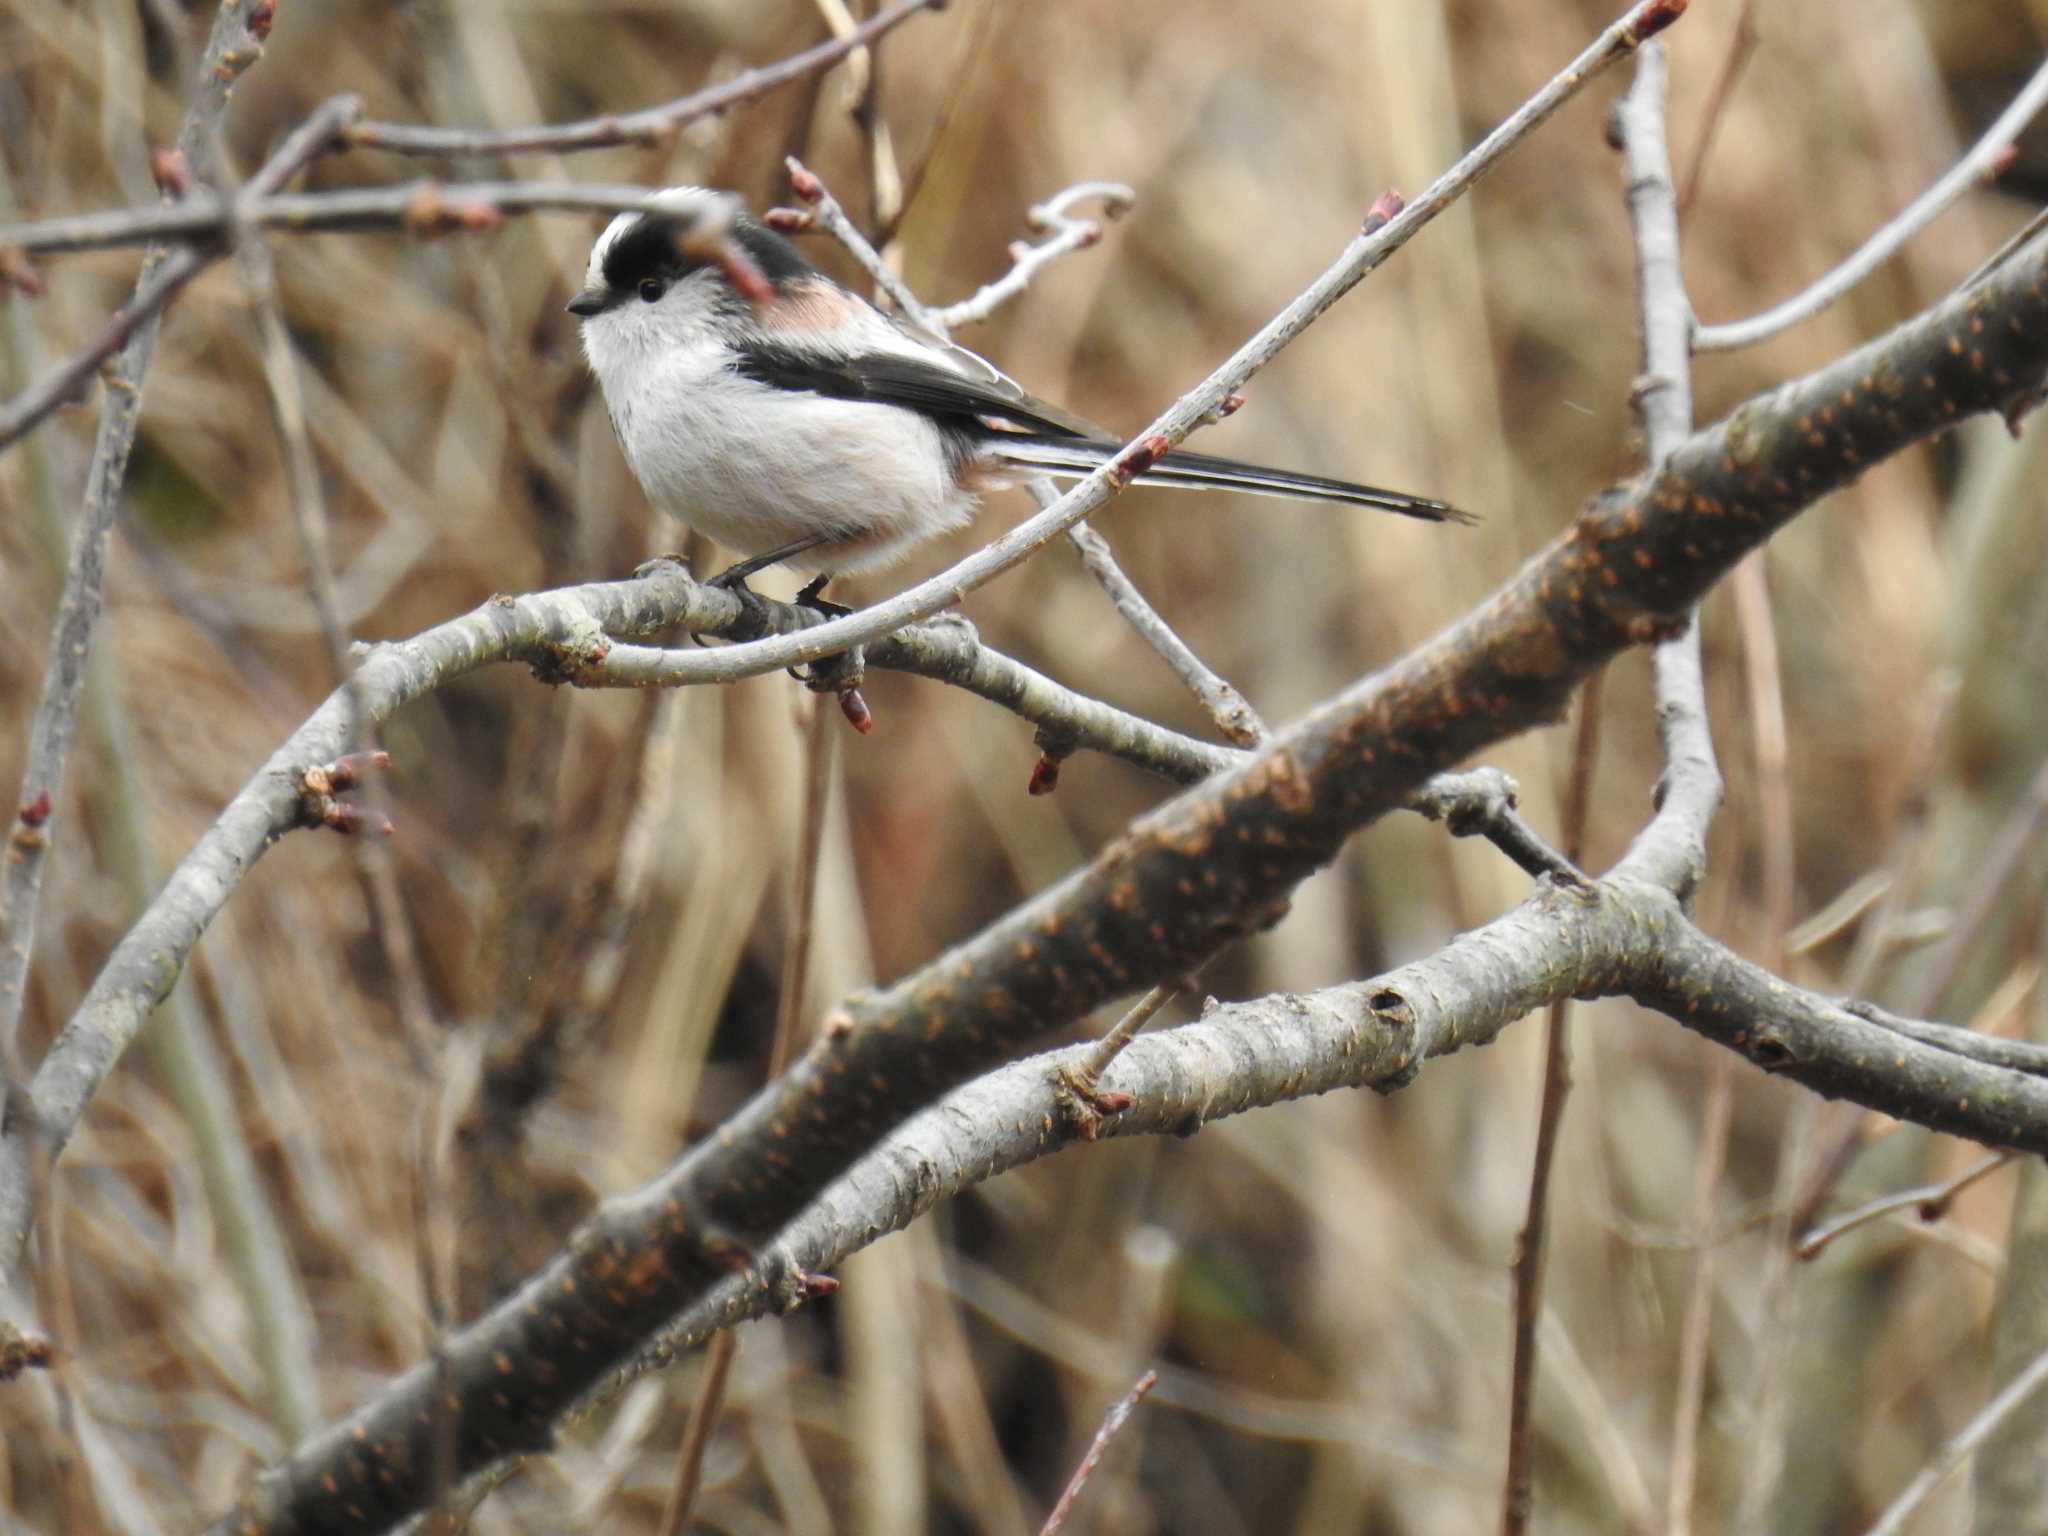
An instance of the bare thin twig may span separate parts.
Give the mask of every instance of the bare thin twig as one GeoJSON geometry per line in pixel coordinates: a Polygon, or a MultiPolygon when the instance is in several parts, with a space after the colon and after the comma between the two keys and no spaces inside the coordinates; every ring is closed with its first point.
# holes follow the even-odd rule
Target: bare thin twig
{"type": "MultiPolygon", "coordinates": [[[[170,206],[102,211],[0,228],[0,247],[52,252],[109,248],[163,241],[211,248],[225,241],[236,228],[291,234],[394,229],[421,236],[493,231],[507,215],[540,211],[581,213],[635,211],[646,208],[655,192],[642,185],[537,181],[442,182],[428,179],[393,185],[307,193],[255,195],[255,183],[238,201],[200,192],[170,206]]],[[[333,142],[331,136],[312,153],[333,142]]]]}
{"type": "MultiPolygon", "coordinates": [[[[1116,561],[1107,541],[1084,521],[1068,530],[1068,538],[1080,554],[1084,565],[1104,589],[1121,616],[1145,640],[1203,706],[1226,739],[1242,749],[1258,746],[1268,734],[1264,721],[1239,690],[1205,664],[1149,602],[1116,561]]],[[[1042,480],[1030,488],[1043,506],[1050,504],[1057,496],[1042,480]]]]}
{"type": "MultiPolygon", "coordinates": [[[[1628,208],[1637,251],[1638,296],[1642,337],[1642,370],[1632,394],[1643,425],[1652,473],[1665,466],[1693,431],[1692,400],[1686,339],[1690,308],[1683,282],[1672,176],[1664,132],[1667,68],[1663,48],[1652,43],[1639,54],[1635,85],[1615,110],[1624,158],[1628,208]]],[[[1707,832],[1720,799],[1721,784],[1704,705],[1696,614],[1681,633],[1658,646],[1654,655],[1657,710],[1666,765],[1659,787],[1657,817],[1628,857],[1632,864],[1643,856],[1647,839],[1662,827],[1668,839],[1658,876],[1685,901],[1703,872],[1707,832]]]]}
{"type": "Polygon", "coordinates": [[[1729,47],[1710,89],[1692,159],[1683,180],[1677,203],[1677,210],[1682,226],[1693,205],[1703,180],[1704,170],[1736,85],[1758,42],[1754,18],[1756,0],[1744,0],[1737,15],[1729,47]]]}
{"type": "Polygon", "coordinates": [[[1129,189],[1111,182],[1087,182],[1067,189],[1029,212],[1033,226],[1054,229],[1053,236],[1036,247],[1020,241],[1012,245],[1013,270],[964,301],[938,309],[926,305],[900,277],[844,211],[821,178],[791,155],[785,161],[793,188],[810,208],[781,222],[787,227],[815,227],[831,235],[846,249],[901,313],[921,328],[945,339],[956,325],[987,319],[1003,304],[1023,293],[1037,272],[1058,257],[1090,247],[1100,238],[1099,226],[1071,218],[1065,210],[1078,198],[1101,198],[1112,217],[1126,211],[1136,199],[1129,189]]]}
{"type": "Polygon", "coordinates": [[[1912,1515],[1945,1479],[1973,1455],[1982,1443],[2009,1417],[2048,1383],[2048,1350],[2033,1358],[1956,1436],[1944,1445],[1869,1530],[1868,1536],[1902,1536],[1912,1515]]]}
{"type": "MultiPolygon", "coordinates": [[[[1544,1064],[1526,1210],[1511,1274],[1514,1302],[1509,1415],[1501,1526],[1504,1536],[1516,1536],[1530,1528],[1534,1489],[1533,1416],[1551,1178],[1564,1108],[1570,1092],[1570,999],[1561,997],[1551,1002],[1546,1015],[1544,1064]]],[[[1571,768],[1561,819],[1566,857],[1575,863],[1581,857],[1599,745],[1604,671],[1593,675],[1581,692],[1571,768]]],[[[1653,44],[1644,58],[1658,54],[1653,44]]]]}
{"type": "Polygon", "coordinates": [[[1047,237],[1035,244],[1025,241],[1014,242],[1009,249],[1013,265],[1008,273],[984,286],[970,297],[932,312],[930,318],[948,331],[987,320],[1001,307],[1023,293],[1043,268],[1061,256],[1093,246],[1100,238],[1100,226],[1092,221],[1073,217],[1072,208],[1085,200],[1100,202],[1104,215],[1115,220],[1135,205],[1135,193],[1128,186],[1108,181],[1091,181],[1073,185],[1031,209],[1028,216],[1032,229],[1047,232],[1047,237]]]}
{"type": "Polygon", "coordinates": [[[259,350],[273,424],[285,470],[287,511],[305,570],[307,593],[326,652],[333,683],[344,682],[350,671],[346,635],[339,616],[328,528],[328,512],[307,421],[304,395],[295,354],[279,296],[274,265],[266,245],[247,234],[239,243],[238,262],[256,321],[259,350]]]}
{"type": "Polygon", "coordinates": [[[1072,1476],[1041,1529],[1040,1536],[1054,1536],[1064,1525],[1076,1500],[1110,1443],[1147,1393],[1157,1384],[1157,1371],[1147,1370],[1124,1397],[1111,1408],[1098,1429],[1084,1458],[1072,1476]]]}
{"type": "MultiPolygon", "coordinates": [[[[1678,201],[1667,142],[1668,68],[1662,47],[1651,45],[1639,57],[1635,82],[1613,117],[1621,140],[1631,226],[1637,251],[1643,373],[1634,392],[1653,467],[1667,461],[1692,429],[1692,413],[1687,341],[1691,312],[1679,260],[1678,201]]],[[[1658,814],[1637,848],[1657,840],[1663,847],[1660,873],[1684,899],[1704,875],[1707,832],[1722,792],[1705,707],[1697,609],[1680,635],[1657,648],[1653,661],[1655,694],[1666,756],[1658,814]]],[[[1692,1252],[1687,1302],[1680,1326],[1680,1365],[1675,1392],[1670,1476],[1666,1491],[1666,1530],[1689,1533],[1700,1399],[1711,1314],[1713,1248],[1702,1242],[1692,1252]]],[[[1706,1231],[1726,1143],[1730,1089],[1725,1059],[1714,1062],[1693,1187],[1693,1230],[1706,1231]]]]}
{"type": "Polygon", "coordinates": [[[2048,760],[2044,760],[2025,792],[1991,840],[1993,856],[1986,861],[1966,902],[1933,954],[1928,957],[1918,988],[1905,1004],[1910,1013],[1930,1013],[1940,1004],[1981,939],[1994,912],[2008,897],[2015,880],[2030,867],[2035,848],[2048,822],[2048,760]]]}
{"type": "Polygon", "coordinates": [[[1183,979],[1156,986],[1126,1012],[1097,1042],[1083,1061],[1080,1069],[1088,1082],[1096,1079],[1149,1021],[1189,984],[1183,979]]]}
{"type": "MultiPolygon", "coordinates": [[[[1955,689],[1941,686],[1915,720],[1904,751],[1907,812],[1886,856],[1877,861],[1885,876],[1869,916],[1859,920],[1860,933],[1843,974],[1846,1008],[1891,1027],[1882,1009],[1852,999],[1869,988],[1893,949],[1904,942],[1909,894],[1917,889],[1932,848],[1927,802],[1937,770],[1939,744],[1944,740],[1954,707],[1955,689]]],[[[1782,1177],[1789,1182],[1781,1214],[1772,1224],[1773,1254],[1788,1255],[1795,1234],[1811,1226],[1856,1157],[1865,1130],[1865,1116],[1846,1109],[1842,1112],[1810,1111],[1794,1133],[1803,1145],[1794,1148],[1799,1166],[1786,1166],[1782,1177]]],[[[1775,1438],[1767,1434],[1767,1446],[1758,1463],[1765,1476],[1750,1479],[1744,1509],[1760,1510],[1762,1494],[1777,1477],[1775,1438]]],[[[1767,1385],[1775,1395],[1776,1350],[1762,1356],[1767,1385]]],[[[1788,1291],[1778,1299],[1780,1333],[1791,1327],[1788,1291]]],[[[1782,1289],[1790,1286],[1791,1265],[1773,1257],[1774,1270],[1782,1289]]],[[[1765,1405],[1781,1420],[1786,1406],[1781,1397],[1765,1405]]],[[[1972,1046],[1997,1047],[2001,1042],[1972,1034],[1972,1046]]],[[[1956,1026],[1923,1026],[1954,1031],[1956,1026]]],[[[1958,1040],[1953,1048],[1962,1051],[1965,1042],[1958,1040]]]]}
{"type": "Polygon", "coordinates": [[[1119,217],[1135,204],[1135,194],[1122,184],[1103,181],[1080,182],[1030,210],[1028,218],[1032,228],[1051,232],[1041,243],[1014,242],[1010,249],[1012,268],[964,300],[934,309],[914,295],[861,233],[816,175],[791,156],[787,162],[792,181],[811,208],[808,219],[840,241],[904,315],[941,337],[959,326],[983,321],[1024,292],[1042,270],[1060,257],[1092,247],[1100,240],[1100,225],[1072,216],[1071,209],[1078,201],[1099,200],[1109,218],[1119,217]]]}
{"type": "Polygon", "coordinates": [[[2031,1075],[2048,1076],[2048,1043],[1993,1035],[1967,1027],[1902,1016],[1865,1000],[1843,1001],[1845,1011],[1911,1039],[1929,1044],[1963,1057],[2031,1075]]]}
{"type": "Polygon", "coordinates": [[[785,162],[793,190],[808,206],[808,217],[816,226],[832,236],[853,255],[888,300],[908,321],[940,335],[926,307],[860,232],[821,179],[792,154],[785,162]]]}
{"type": "MultiPolygon", "coordinates": [[[[131,299],[106,321],[97,337],[0,408],[0,447],[13,442],[64,403],[83,398],[94,372],[146,327],[154,325],[165,305],[207,265],[204,258],[191,251],[179,251],[165,258],[160,265],[146,268],[131,299]]],[[[127,376],[116,367],[105,381],[110,396],[130,389],[127,376]]]]}
{"type": "MultiPolygon", "coordinates": [[[[107,539],[118,507],[139,420],[143,382],[154,352],[158,310],[141,306],[141,298],[184,263],[156,250],[147,256],[133,309],[136,322],[99,356],[122,352],[116,371],[108,380],[80,518],[75,529],[41,694],[30,728],[22,784],[10,825],[4,875],[0,875],[0,1076],[0,1092],[10,1093],[19,1062],[17,1037],[26,977],[34,947],[40,894],[92,640],[101,611],[107,539]]],[[[187,164],[203,169],[211,164],[214,139],[234,82],[262,54],[261,38],[250,30],[246,8],[229,2],[216,14],[177,142],[187,164]]],[[[296,135],[262,171],[273,188],[297,169],[302,148],[296,135]]],[[[0,413],[0,445],[40,416],[10,407],[0,413]]],[[[74,391],[76,381],[51,386],[41,407],[42,415],[74,391]]]]}
{"type": "Polygon", "coordinates": [[[1689,1254],[1691,1270],[1679,1333],[1679,1368],[1673,1392],[1674,1408],[1664,1530],[1671,1536],[1691,1536],[1698,1446],[1715,1290],[1715,1245],[1712,1238],[1715,1193],[1724,1174],[1732,1107],[1734,1062],[1726,1053],[1716,1052],[1707,1068],[1709,1080],[1698,1145],[1689,1221],[1694,1240],[1689,1254]]]}
{"type": "MultiPolygon", "coordinates": [[[[861,46],[848,55],[843,75],[844,95],[849,114],[859,130],[868,163],[871,218],[878,230],[893,232],[899,223],[904,201],[904,183],[893,134],[882,109],[879,61],[869,49],[861,46]]],[[[858,26],[845,0],[812,0],[835,37],[849,36],[858,26]]],[[[880,237],[884,248],[892,245],[893,233],[880,237]]]]}
{"type": "Polygon", "coordinates": [[[679,1446],[677,1473],[658,1530],[665,1536],[680,1536],[700,1489],[703,1458],[724,1397],[726,1381],[737,1347],[737,1333],[726,1329],[713,1337],[707,1349],[704,1366],[679,1446]]]}
{"type": "Polygon", "coordinates": [[[1958,287],[1965,289],[1973,287],[2031,242],[2044,228],[2048,228],[2048,209],[2042,209],[2016,230],[1969,274],[1958,287]]]}
{"type": "Polygon", "coordinates": [[[1696,328],[1692,341],[1694,352],[1724,351],[1755,345],[1826,309],[1878,268],[1912,238],[1975,187],[1996,177],[2016,136],[2048,102],[2048,64],[2043,64],[2006,109],[1971,149],[1900,214],[1872,235],[1856,252],[1801,293],[1760,314],[1741,321],[1696,328]]]}
{"type": "Polygon", "coordinates": [[[1816,1258],[1835,1240],[1853,1230],[1898,1213],[1912,1209],[1923,1221],[1933,1221],[1945,1216],[1955,1197],[1964,1189],[2012,1162],[2018,1154],[2004,1150],[1987,1156],[1947,1181],[1889,1194],[1851,1210],[1801,1236],[1792,1251],[1801,1262],[1816,1258]]]}
{"type": "Polygon", "coordinates": [[[439,1388],[429,1409],[425,1433],[428,1524],[430,1536],[451,1536],[457,1525],[446,1508],[461,1478],[457,1442],[461,1411],[452,1391],[455,1367],[449,1345],[455,1320],[459,1246],[453,1181],[458,1154],[457,1138],[467,1106],[473,1102],[480,1082],[481,1036],[470,1032],[453,1037],[432,1062],[437,1086],[417,1107],[413,1136],[412,1196],[419,1286],[432,1332],[427,1365],[439,1388]]]}
{"type": "Polygon", "coordinates": [[[350,145],[412,155],[481,156],[540,150],[564,153],[629,144],[658,147],[669,144],[682,126],[755,99],[781,86],[824,70],[923,11],[941,9],[948,0],[902,0],[849,32],[771,65],[749,70],[729,81],[660,106],[555,125],[506,130],[445,129],[383,122],[360,123],[349,135],[350,145]]]}
{"type": "Polygon", "coordinates": [[[1407,800],[1407,808],[1431,820],[1442,821],[1454,837],[1482,836],[1532,878],[1549,878],[1571,887],[1590,888],[1592,882],[1574,861],[1546,843],[1520,815],[1516,807],[1519,788],[1512,779],[1497,768],[1485,767],[1459,772],[1438,774],[1407,800]]]}
{"type": "MultiPolygon", "coordinates": [[[[1706,1067],[1708,1079],[1696,1157],[1690,1217],[1691,1273],[1681,1324],[1665,1528],[1671,1536],[1689,1536],[1692,1526],[1699,1429],[1704,1401],[1709,1339],[1716,1298],[1715,1198],[1724,1173],[1733,1102],[1733,1061],[1718,1051],[1706,1067]]],[[[1759,832],[1764,867],[1763,956],[1770,971],[1783,974],[1795,892],[1793,814],[1776,637],[1766,577],[1768,546],[1749,557],[1732,576],[1748,688],[1761,821],[1759,832]]],[[[1769,1254],[1766,1267],[1784,1264],[1782,1252],[1769,1254]]]]}
{"type": "Polygon", "coordinates": [[[888,637],[866,650],[868,664],[950,683],[1012,711],[1070,750],[1080,748],[1105,753],[1182,783],[1192,783],[1240,760],[1238,752],[1190,737],[1074,691],[980,642],[971,624],[959,620],[918,625],[888,637]]]}
{"type": "MultiPolygon", "coordinates": [[[[159,250],[146,257],[135,294],[88,345],[0,409],[0,448],[15,440],[80,391],[97,367],[118,350],[127,349],[121,366],[107,384],[110,400],[132,390],[129,412],[138,412],[141,371],[131,365],[138,356],[146,363],[164,307],[212,261],[212,253],[190,248],[166,254],[159,250]]],[[[176,239],[176,235],[152,232],[160,219],[187,211],[204,211],[213,235],[227,237],[267,204],[272,193],[318,155],[361,107],[356,98],[343,96],[322,104],[251,179],[245,192],[232,200],[204,194],[160,209],[108,215],[131,226],[133,233],[121,243],[176,239]]],[[[0,247],[6,246],[17,230],[0,235],[0,247]]]]}

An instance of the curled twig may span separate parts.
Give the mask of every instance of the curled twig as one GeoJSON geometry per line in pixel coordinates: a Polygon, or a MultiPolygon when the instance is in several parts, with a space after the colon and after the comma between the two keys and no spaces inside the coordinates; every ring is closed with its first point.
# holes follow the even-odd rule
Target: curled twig
{"type": "Polygon", "coordinates": [[[1090,181],[1071,186],[1030,210],[1030,227],[1047,233],[1047,238],[1035,244],[1021,240],[1012,244],[1009,252],[1013,265],[1005,275],[989,283],[968,298],[934,311],[931,316],[945,331],[986,320],[1004,304],[1024,292],[1042,269],[1064,255],[1091,247],[1099,241],[1102,229],[1093,221],[1074,217],[1072,211],[1077,204],[1098,201],[1106,218],[1119,218],[1135,205],[1135,193],[1128,186],[1108,181],[1090,181]]]}
{"type": "Polygon", "coordinates": [[[1994,178],[2009,164],[2012,145],[2020,132],[2048,103],[2048,63],[2044,63],[1971,149],[1900,214],[1877,231],[1847,259],[1798,294],[1764,312],[1741,321],[1695,328],[1691,344],[1695,352],[1724,351],[1758,344],[1823,311],[1855,287],[1968,192],[1994,178]]]}

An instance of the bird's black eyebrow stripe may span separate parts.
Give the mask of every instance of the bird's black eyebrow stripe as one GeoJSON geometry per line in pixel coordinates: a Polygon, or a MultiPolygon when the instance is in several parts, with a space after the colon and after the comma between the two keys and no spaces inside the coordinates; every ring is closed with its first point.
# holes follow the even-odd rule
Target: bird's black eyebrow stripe
{"type": "Polygon", "coordinates": [[[733,369],[743,376],[779,389],[812,392],[833,398],[868,401],[913,410],[944,423],[965,419],[977,424],[991,419],[1013,428],[1067,438],[1083,437],[1072,425],[1038,413],[1005,394],[944,367],[889,352],[829,358],[814,351],[756,340],[735,346],[733,369]]]}
{"type": "MultiPolygon", "coordinates": [[[[648,277],[671,283],[709,264],[702,257],[687,257],[678,249],[678,240],[695,226],[697,215],[643,214],[608,248],[602,268],[607,287],[617,291],[630,291],[648,277]]],[[[743,216],[733,223],[732,237],[770,282],[779,283],[813,273],[814,269],[787,239],[743,216]]]]}
{"type": "Polygon", "coordinates": [[[683,221],[668,215],[647,214],[642,216],[613,243],[604,256],[603,272],[607,287],[618,292],[630,291],[645,277],[672,279],[689,269],[677,251],[676,239],[688,225],[683,221]]]}

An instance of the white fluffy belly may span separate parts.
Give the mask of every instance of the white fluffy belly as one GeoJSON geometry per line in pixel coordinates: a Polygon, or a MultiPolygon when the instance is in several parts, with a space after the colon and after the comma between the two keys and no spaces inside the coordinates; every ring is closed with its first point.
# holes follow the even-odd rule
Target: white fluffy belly
{"type": "Polygon", "coordinates": [[[623,450],[655,505],[743,556],[761,554],[828,529],[834,539],[787,562],[799,569],[846,573],[890,564],[918,543],[963,524],[974,512],[975,498],[955,486],[936,426],[911,410],[778,389],[722,372],[685,379],[669,375],[655,387],[634,389],[627,410],[611,401],[623,450]]]}

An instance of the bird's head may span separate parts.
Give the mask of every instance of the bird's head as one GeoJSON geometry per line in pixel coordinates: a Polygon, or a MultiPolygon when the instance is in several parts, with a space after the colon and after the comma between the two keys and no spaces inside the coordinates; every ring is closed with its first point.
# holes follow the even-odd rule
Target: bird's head
{"type": "Polygon", "coordinates": [[[789,242],[750,218],[737,195],[703,188],[677,186],[653,196],[646,211],[622,213],[597,237],[587,265],[583,287],[566,308],[581,319],[586,347],[595,363],[601,353],[622,354],[684,341],[722,316],[742,318],[772,305],[784,287],[815,272],[789,242]]]}

